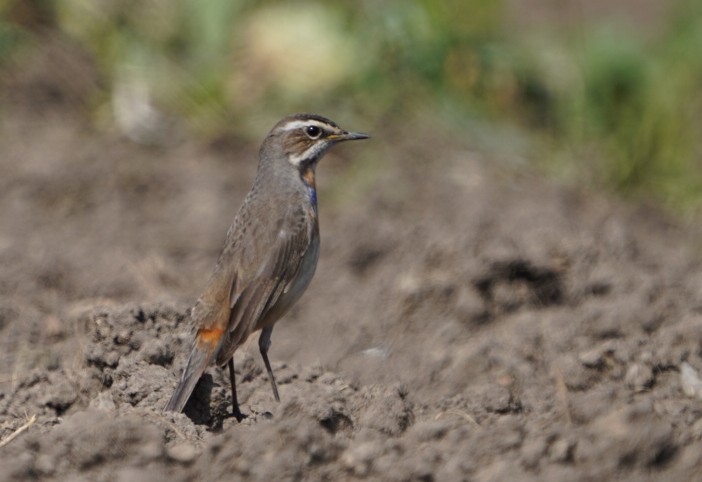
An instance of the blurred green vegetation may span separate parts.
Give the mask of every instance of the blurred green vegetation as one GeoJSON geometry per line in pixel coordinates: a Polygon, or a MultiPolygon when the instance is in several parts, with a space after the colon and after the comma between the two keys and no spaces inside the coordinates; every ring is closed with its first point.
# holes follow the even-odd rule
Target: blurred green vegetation
{"type": "Polygon", "coordinates": [[[584,19],[573,29],[553,21],[551,25],[525,26],[509,19],[507,3],[488,0],[396,0],[360,2],[208,0],[0,0],[0,66],[16,68],[25,54],[44,40],[49,29],[78,43],[93,58],[102,79],[91,98],[95,118],[110,118],[137,142],[161,142],[175,126],[207,139],[234,132],[255,138],[283,113],[305,110],[358,120],[357,125],[414,137],[423,119],[434,123],[439,118],[447,132],[437,143],[452,141],[464,146],[477,137],[495,137],[484,145],[503,144],[505,125],[521,139],[513,152],[554,174],[607,187],[622,193],[650,197],[674,209],[696,212],[702,199],[702,2],[691,0],[674,1],[654,27],[627,25],[612,18],[584,19]]]}

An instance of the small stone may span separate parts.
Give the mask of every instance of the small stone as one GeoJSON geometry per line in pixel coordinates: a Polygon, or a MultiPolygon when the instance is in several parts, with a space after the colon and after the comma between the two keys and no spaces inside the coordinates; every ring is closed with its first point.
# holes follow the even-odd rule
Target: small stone
{"type": "Polygon", "coordinates": [[[407,298],[411,298],[421,292],[423,285],[422,278],[414,273],[406,272],[397,277],[395,289],[402,295],[407,298]]]}
{"type": "Polygon", "coordinates": [[[512,406],[512,397],[509,389],[498,385],[490,385],[485,387],[481,397],[481,404],[486,411],[496,413],[505,413],[510,411],[512,406]]]}
{"type": "Polygon", "coordinates": [[[186,442],[184,442],[173,446],[167,449],[167,456],[171,459],[177,462],[184,464],[189,464],[193,462],[196,458],[198,454],[197,448],[191,444],[186,442]]]}
{"type": "Polygon", "coordinates": [[[648,366],[637,363],[634,363],[629,367],[625,376],[625,383],[632,389],[638,391],[646,390],[652,386],[654,381],[654,375],[652,369],[648,366]]]}
{"type": "Polygon", "coordinates": [[[112,411],[116,410],[116,405],[113,399],[111,392],[107,390],[98,393],[96,397],[91,400],[89,406],[96,409],[104,411],[112,411]]]}
{"type": "Polygon", "coordinates": [[[603,357],[604,353],[599,347],[582,352],[578,355],[578,359],[582,365],[588,368],[597,368],[601,367],[604,363],[603,357]]]}
{"type": "Polygon", "coordinates": [[[121,331],[116,335],[115,339],[115,343],[122,345],[126,344],[130,341],[131,337],[131,331],[126,329],[121,331]]]}
{"type": "Polygon", "coordinates": [[[567,439],[560,439],[551,446],[549,450],[549,458],[552,462],[565,463],[571,462],[573,459],[573,453],[575,446],[575,442],[567,439]]]}
{"type": "Polygon", "coordinates": [[[110,351],[105,355],[104,359],[105,365],[110,367],[113,368],[117,366],[119,362],[120,358],[120,354],[116,351],[110,351]]]}
{"type": "Polygon", "coordinates": [[[690,397],[698,397],[702,398],[702,383],[696,370],[686,362],[682,362],[680,370],[680,374],[681,388],[686,395],[690,397]]]}

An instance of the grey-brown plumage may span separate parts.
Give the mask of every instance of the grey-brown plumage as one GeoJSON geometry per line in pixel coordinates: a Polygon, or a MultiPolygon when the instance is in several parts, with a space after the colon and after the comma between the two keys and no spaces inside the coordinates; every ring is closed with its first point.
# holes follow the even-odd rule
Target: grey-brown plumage
{"type": "Polygon", "coordinates": [[[253,333],[260,330],[259,347],[269,376],[275,399],[280,400],[267,354],[274,323],[299,299],[313,277],[319,254],[319,235],[315,179],[315,167],[330,145],[346,140],[365,139],[367,135],[345,131],[333,122],[315,114],[297,114],[283,119],[269,132],[260,149],[258,171],[252,187],[227,234],[224,248],[206,288],[192,309],[192,320],[197,331],[187,365],[166,410],[182,411],[197,382],[207,366],[213,362],[220,366],[229,365],[234,415],[239,421],[242,417],[236,397],[233,358],[234,351],[253,333]]]}

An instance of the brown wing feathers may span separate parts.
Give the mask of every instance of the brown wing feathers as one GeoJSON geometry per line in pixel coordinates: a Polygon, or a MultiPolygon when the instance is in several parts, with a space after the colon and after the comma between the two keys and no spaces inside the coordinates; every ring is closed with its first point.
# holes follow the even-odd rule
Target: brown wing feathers
{"type": "Polygon", "coordinates": [[[259,321],[276,302],[289,282],[293,279],[299,268],[302,257],[299,253],[304,254],[304,247],[309,243],[308,234],[305,229],[300,229],[290,235],[279,239],[269,259],[264,268],[257,277],[251,280],[232,306],[229,322],[229,338],[217,355],[217,365],[226,363],[238,346],[256,329],[259,321]]]}

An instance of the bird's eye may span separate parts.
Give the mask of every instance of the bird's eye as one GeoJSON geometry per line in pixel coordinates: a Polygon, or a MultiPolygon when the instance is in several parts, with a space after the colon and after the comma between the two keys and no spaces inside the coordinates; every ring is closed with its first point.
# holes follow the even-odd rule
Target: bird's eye
{"type": "Polygon", "coordinates": [[[316,139],[320,137],[322,131],[318,126],[312,125],[308,125],[310,126],[305,127],[305,132],[308,136],[308,137],[312,139],[316,139]]]}

